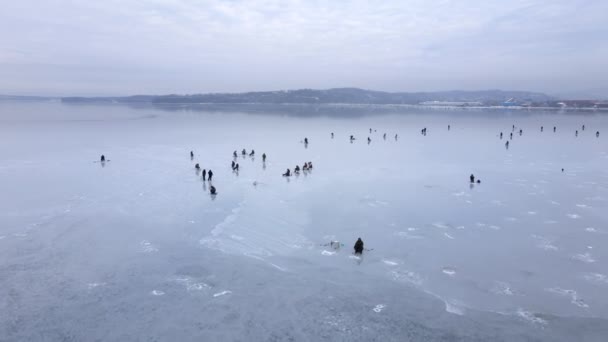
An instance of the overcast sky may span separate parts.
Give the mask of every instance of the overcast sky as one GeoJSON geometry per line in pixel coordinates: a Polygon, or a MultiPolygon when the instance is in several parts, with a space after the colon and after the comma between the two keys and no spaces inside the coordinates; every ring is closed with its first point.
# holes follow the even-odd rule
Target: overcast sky
{"type": "Polygon", "coordinates": [[[222,92],[308,88],[355,87],[392,91],[424,91],[462,89],[498,89],[543,91],[552,94],[608,96],[608,0],[394,0],[379,1],[153,0],[4,0],[0,8],[0,93],[26,95],[111,95],[222,92]]]}

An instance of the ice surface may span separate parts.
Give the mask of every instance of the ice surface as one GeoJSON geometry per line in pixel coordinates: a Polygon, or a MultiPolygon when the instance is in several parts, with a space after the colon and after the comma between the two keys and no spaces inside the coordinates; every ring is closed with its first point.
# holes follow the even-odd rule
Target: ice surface
{"type": "Polygon", "coordinates": [[[391,113],[334,107],[328,117],[315,107],[279,106],[273,110],[244,108],[137,107],[0,102],[0,340],[83,340],[234,341],[238,340],[311,341],[376,340],[380,341],[489,340],[604,341],[608,333],[608,233],[608,144],[593,132],[608,130],[608,117],[602,114],[510,111],[413,110],[396,109],[391,113]],[[513,124],[531,133],[514,137],[508,151],[496,134],[510,131],[513,124]],[[213,170],[218,196],[209,196],[210,181],[204,182],[194,166],[213,170]],[[314,170],[287,178],[281,173],[311,160],[314,170]],[[350,254],[357,237],[364,239],[366,251],[360,258],[350,254]],[[234,174],[230,168],[234,149],[241,170],[234,174]],[[538,131],[539,126],[558,126],[558,133],[538,131]],[[240,156],[241,149],[256,150],[255,158],[240,156]],[[592,129],[572,134],[583,122],[592,129]],[[104,164],[97,162],[102,153],[111,161],[104,164]],[[399,140],[377,138],[385,132],[399,140]],[[468,183],[472,172],[481,184],[468,183]],[[364,140],[373,127],[371,145],[364,140]],[[330,241],[339,241],[341,248],[331,248],[330,241]],[[362,137],[351,144],[348,135],[362,137]],[[427,137],[418,133],[427,126],[427,137]]]}

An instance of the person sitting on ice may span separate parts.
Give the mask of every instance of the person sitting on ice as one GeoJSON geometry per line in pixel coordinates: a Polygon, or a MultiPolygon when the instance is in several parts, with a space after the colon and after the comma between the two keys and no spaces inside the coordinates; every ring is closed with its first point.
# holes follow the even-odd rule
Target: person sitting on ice
{"type": "Polygon", "coordinates": [[[238,172],[239,170],[239,165],[237,162],[233,168],[233,171],[238,172]]]}
{"type": "Polygon", "coordinates": [[[304,143],[307,144],[308,144],[308,139],[306,138],[304,138],[304,143]]]}
{"type": "Polygon", "coordinates": [[[356,254],[362,255],[364,248],[364,244],[360,237],[359,237],[354,246],[355,255],[356,254]]]}
{"type": "Polygon", "coordinates": [[[313,168],[312,163],[313,162],[308,162],[308,168],[311,169],[313,168]]]}
{"type": "Polygon", "coordinates": [[[200,170],[200,165],[197,163],[195,166],[195,168],[196,170],[200,170]]]}
{"type": "Polygon", "coordinates": [[[255,151],[253,150],[250,151],[252,152],[248,155],[251,157],[253,157],[255,155],[255,151]]]}
{"type": "Polygon", "coordinates": [[[105,155],[101,155],[100,160],[101,162],[105,162],[105,155]]]}
{"type": "Polygon", "coordinates": [[[308,165],[307,163],[304,163],[302,169],[303,171],[307,171],[309,170],[308,165]]]}
{"type": "Polygon", "coordinates": [[[286,177],[292,176],[291,175],[290,169],[287,169],[285,173],[282,175],[286,177]]]}
{"type": "Polygon", "coordinates": [[[246,149],[243,149],[242,151],[242,155],[246,155],[247,153],[246,154],[246,149]]]}
{"type": "Polygon", "coordinates": [[[297,164],[295,168],[294,167],[294,172],[297,173],[301,172],[300,171],[300,168],[297,164]]]}
{"type": "Polygon", "coordinates": [[[210,194],[212,195],[216,195],[217,192],[215,187],[212,185],[211,184],[210,190],[210,194]]]}

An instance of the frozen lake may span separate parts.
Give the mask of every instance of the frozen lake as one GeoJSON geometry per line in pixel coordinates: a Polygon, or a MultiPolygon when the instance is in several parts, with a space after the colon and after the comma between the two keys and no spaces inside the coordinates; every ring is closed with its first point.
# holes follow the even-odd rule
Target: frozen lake
{"type": "Polygon", "coordinates": [[[387,112],[333,108],[328,114],[313,107],[257,108],[134,108],[118,105],[66,105],[59,103],[0,103],[0,341],[352,341],[520,341],[606,341],[608,329],[608,114],[510,111],[397,109],[387,112]],[[196,163],[214,172],[215,197],[209,196],[209,186],[193,168],[196,163]],[[285,179],[281,173],[312,160],[314,171],[285,179]],[[362,258],[352,256],[352,245],[361,236],[367,249],[362,258]],[[239,174],[231,172],[232,151],[238,150],[239,174]],[[256,150],[255,158],[240,156],[241,149],[256,150]],[[332,240],[345,244],[338,251],[327,245],[332,240]],[[471,186],[468,176],[473,173],[482,182],[471,186]],[[98,163],[101,153],[111,161],[98,163]],[[269,155],[264,166],[261,153],[269,155]]]}

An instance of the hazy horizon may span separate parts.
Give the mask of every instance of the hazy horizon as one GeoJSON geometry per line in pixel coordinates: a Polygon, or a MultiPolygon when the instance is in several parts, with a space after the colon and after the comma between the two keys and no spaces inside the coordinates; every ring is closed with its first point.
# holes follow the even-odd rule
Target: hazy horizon
{"type": "Polygon", "coordinates": [[[389,1],[374,5],[365,1],[330,2],[276,1],[242,1],[150,0],[124,3],[115,0],[100,2],[58,0],[42,2],[26,1],[5,3],[0,18],[0,94],[54,96],[122,96],[140,94],[164,94],[227,93],[309,88],[316,89],[351,87],[393,92],[417,92],[494,89],[532,91],[560,97],[608,98],[608,88],[603,81],[608,78],[608,47],[606,43],[608,3],[597,0],[556,1],[542,0],[494,1],[442,1],[434,3],[423,1],[389,1]]]}

